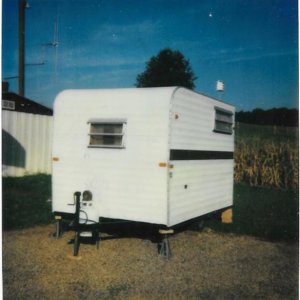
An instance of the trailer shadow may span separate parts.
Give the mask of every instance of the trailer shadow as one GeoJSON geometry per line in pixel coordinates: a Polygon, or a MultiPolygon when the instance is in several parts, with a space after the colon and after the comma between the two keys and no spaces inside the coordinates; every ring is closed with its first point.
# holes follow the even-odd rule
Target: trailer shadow
{"type": "MultiPolygon", "coordinates": [[[[104,241],[118,239],[137,239],[146,240],[156,244],[161,243],[164,236],[158,232],[161,229],[169,229],[164,225],[154,224],[139,222],[121,220],[107,219],[101,218],[100,224],[82,225],[82,231],[96,232],[97,234],[90,237],[80,237],[80,244],[96,244],[98,240],[104,241]]],[[[176,236],[178,234],[186,231],[201,232],[204,228],[207,221],[213,219],[219,219],[219,215],[206,215],[206,216],[190,220],[179,224],[173,227],[174,232],[172,235],[176,236]]],[[[74,231],[74,227],[69,224],[65,224],[63,231],[74,231]]],[[[73,245],[75,241],[75,237],[68,242],[73,245]]]]}
{"type": "MultiPolygon", "coordinates": [[[[139,222],[135,222],[116,220],[103,220],[100,224],[94,225],[86,225],[82,227],[82,231],[99,232],[99,236],[101,241],[111,240],[118,239],[133,238],[137,239],[148,240],[154,243],[158,243],[161,239],[160,235],[158,231],[160,227],[157,225],[139,222]]],[[[94,236],[92,237],[81,237],[80,243],[84,244],[96,244],[98,238],[94,236]]],[[[74,231],[73,227],[67,224],[64,227],[63,231],[74,231]]],[[[69,241],[70,245],[74,243],[75,237],[69,241]]]]}
{"type": "Polygon", "coordinates": [[[26,157],[26,153],[25,148],[21,145],[19,141],[8,132],[6,130],[2,129],[2,165],[5,166],[11,166],[15,167],[24,168],[25,167],[26,157]]]}

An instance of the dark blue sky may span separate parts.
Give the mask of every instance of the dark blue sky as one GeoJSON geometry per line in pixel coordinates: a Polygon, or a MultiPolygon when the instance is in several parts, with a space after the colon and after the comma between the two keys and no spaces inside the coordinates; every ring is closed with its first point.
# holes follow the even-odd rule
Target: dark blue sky
{"type": "MultiPolygon", "coordinates": [[[[146,61],[166,47],[181,51],[189,61],[196,76],[196,91],[216,97],[215,84],[217,80],[224,80],[225,90],[222,99],[235,105],[238,110],[252,110],[253,108],[298,107],[298,9],[296,0],[140,0],[27,0],[31,7],[26,10],[26,62],[30,64],[45,61],[45,65],[33,66],[26,66],[26,87],[25,96],[51,107],[57,93],[64,89],[75,88],[110,88],[133,87],[136,81],[136,75],[144,71],[146,61]],[[48,46],[43,48],[42,44],[54,42],[54,26],[56,19],[59,31],[59,44],[57,48],[48,46]]],[[[3,0],[3,9],[2,78],[16,76],[18,71],[18,0],[3,0]]],[[[9,80],[11,90],[17,91],[17,79],[9,80]]]]}

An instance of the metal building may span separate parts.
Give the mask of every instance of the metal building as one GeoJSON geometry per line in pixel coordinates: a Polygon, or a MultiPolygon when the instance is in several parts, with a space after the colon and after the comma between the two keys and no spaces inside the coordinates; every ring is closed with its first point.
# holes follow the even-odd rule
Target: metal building
{"type": "Polygon", "coordinates": [[[2,176],[21,176],[29,174],[44,173],[51,174],[51,156],[53,116],[53,110],[24,97],[22,97],[12,92],[8,92],[7,85],[2,85],[2,109],[2,176]]]}

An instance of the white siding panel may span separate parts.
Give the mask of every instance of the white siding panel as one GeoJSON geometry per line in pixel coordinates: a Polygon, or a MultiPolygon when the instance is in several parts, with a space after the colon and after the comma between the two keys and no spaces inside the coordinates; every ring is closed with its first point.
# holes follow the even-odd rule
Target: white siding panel
{"type": "Polygon", "coordinates": [[[53,117],[49,116],[39,115],[17,112],[2,110],[2,127],[3,149],[3,159],[2,168],[3,176],[23,176],[27,174],[45,173],[50,175],[51,171],[51,159],[52,137],[53,117]]]}
{"type": "Polygon", "coordinates": [[[233,151],[233,143],[234,135],[223,134],[214,132],[215,116],[215,106],[234,112],[234,108],[227,104],[200,94],[195,93],[185,89],[178,89],[174,95],[172,102],[171,127],[170,140],[170,149],[198,150],[225,151],[233,151]],[[178,115],[177,119],[173,116],[178,115]]]}
{"type": "Polygon", "coordinates": [[[233,181],[233,160],[205,160],[201,161],[173,161],[174,168],[171,170],[172,176],[169,180],[170,189],[169,190],[169,221],[168,225],[171,226],[198,216],[232,205],[233,181]]]}
{"type": "MultiPolygon", "coordinates": [[[[233,197],[233,159],[201,160],[177,160],[171,161],[174,168],[170,170],[169,187],[169,214],[168,225],[171,226],[185,221],[232,205],[233,197]]],[[[215,120],[215,107],[219,107],[231,111],[234,115],[234,107],[219,101],[200,94],[195,93],[185,89],[178,89],[174,95],[172,100],[170,134],[170,149],[175,150],[188,150],[220,152],[233,152],[234,148],[234,134],[231,135],[214,132],[215,120]]]]}
{"type": "Polygon", "coordinates": [[[75,191],[91,190],[93,194],[93,207],[89,210],[84,208],[90,219],[97,221],[99,217],[117,218],[154,223],[167,224],[167,169],[159,167],[159,162],[167,162],[169,153],[168,146],[169,104],[173,88],[159,90],[153,89],[92,90],[68,91],[58,96],[54,107],[55,113],[53,155],[60,157],[59,161],[53,163],[53,211],[64,212],[74,212],[74,207],[66,205],[72,201],[72,196],[75,191]],[[127,119],[125,136],[127,146],[123,149],[88,148],[88,141],[89,125],[87,121],[93,118],[102,119],[127,119]]]}

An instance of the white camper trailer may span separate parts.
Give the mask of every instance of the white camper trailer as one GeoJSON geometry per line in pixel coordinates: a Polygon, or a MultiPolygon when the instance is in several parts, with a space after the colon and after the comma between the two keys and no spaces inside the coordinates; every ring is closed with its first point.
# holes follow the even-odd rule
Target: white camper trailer
{"type": "Polygon", "coordinates": [[[53,211],[59,220],[66,215],[75,213],[75,209],[72,205],[74,192],[79,191],[83,194],[80,210],[80,220],[86,222],[99,222],[100,217],[160,224],[170,227],[199,216],[231,206],[233,202],[234,107],[228,104],[181,87],[104,89],[86,90],[65,90],[57,96],[54,107],[53,172],[53,211]]]}

